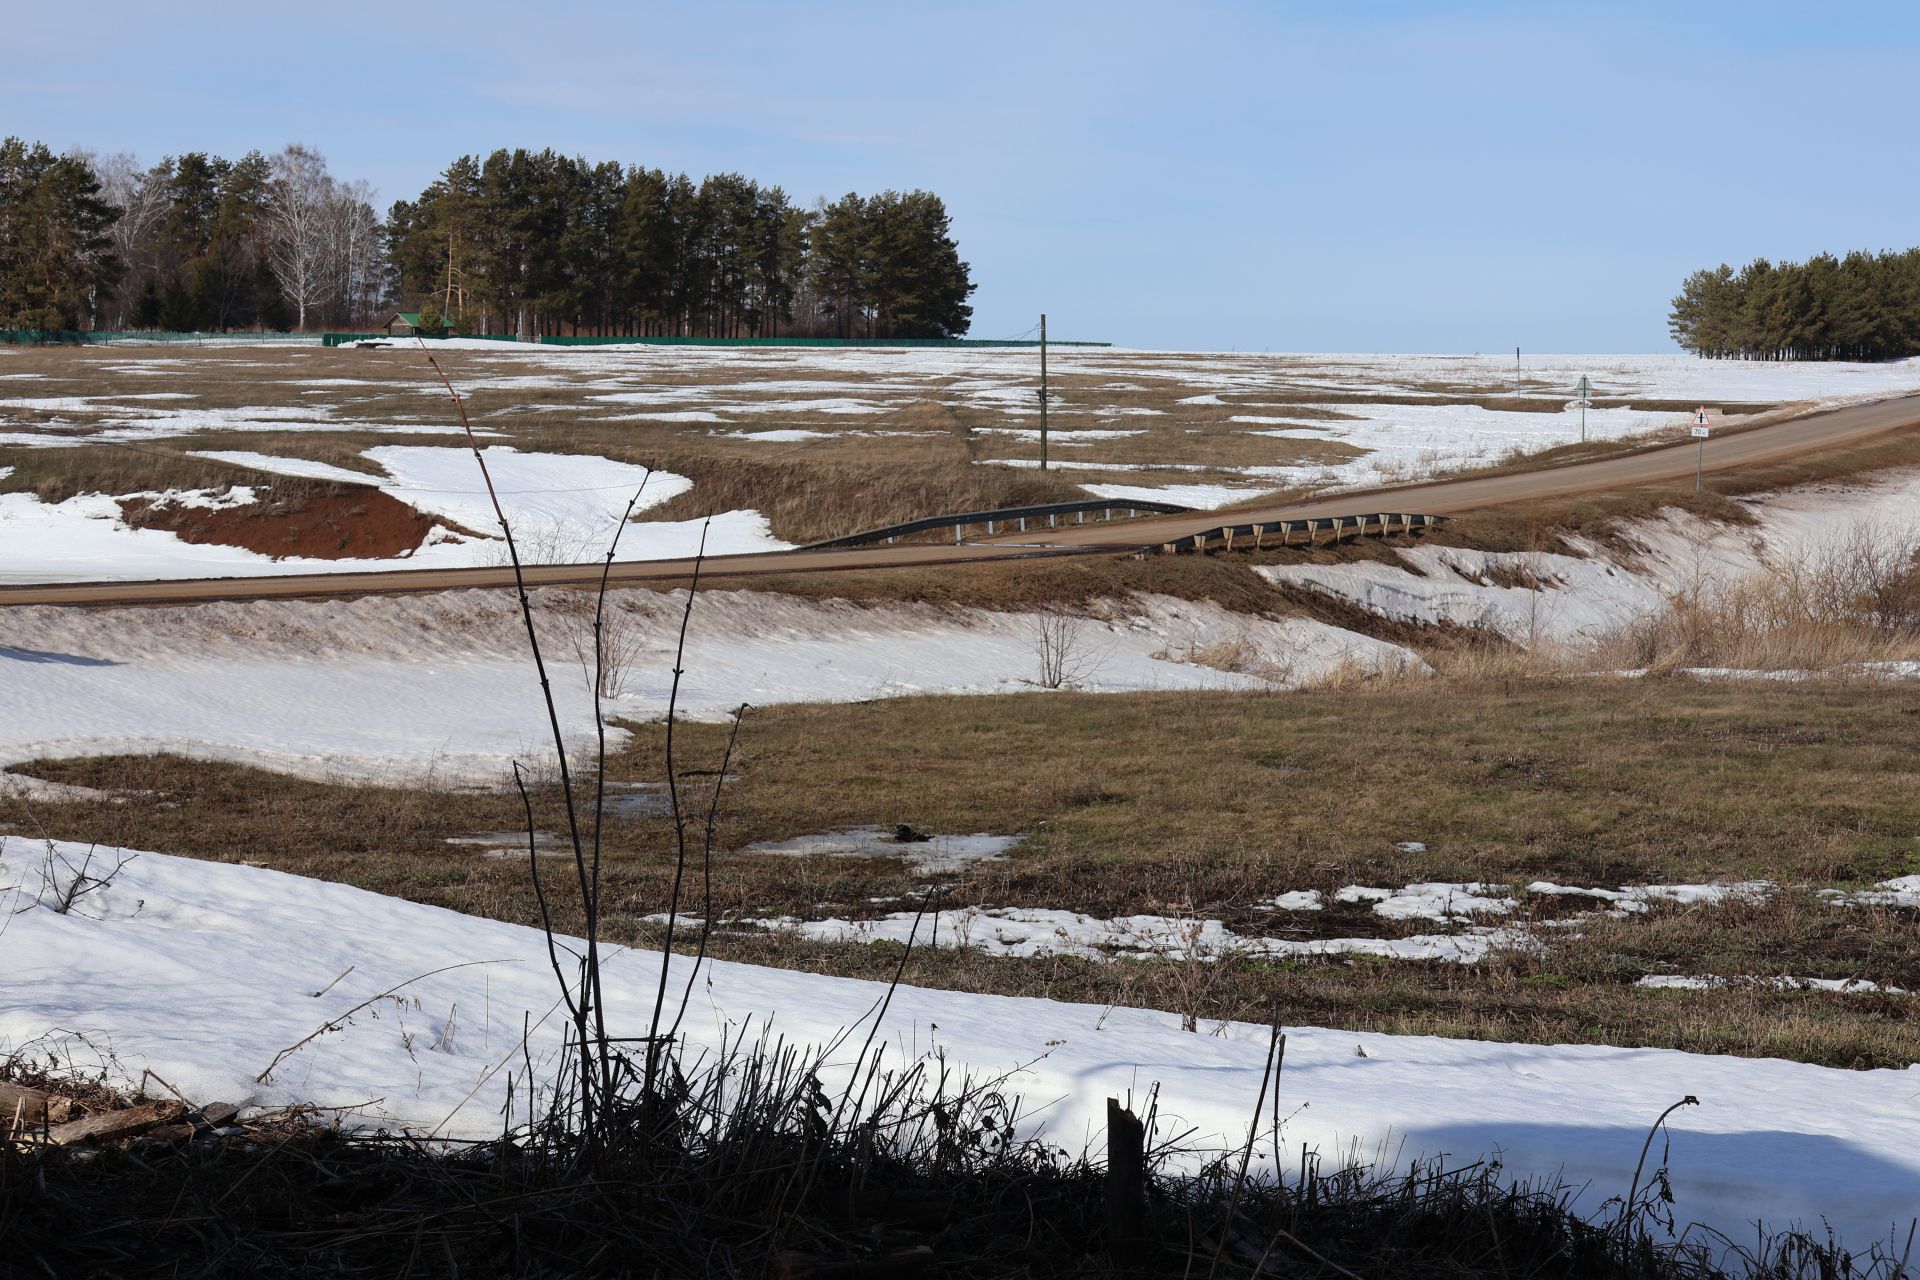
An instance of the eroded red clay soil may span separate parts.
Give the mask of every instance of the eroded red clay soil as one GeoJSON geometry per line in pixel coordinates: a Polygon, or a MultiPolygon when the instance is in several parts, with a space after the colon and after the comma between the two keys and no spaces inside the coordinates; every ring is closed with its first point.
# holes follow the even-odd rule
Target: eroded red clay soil
{"type": "Polygon", "coordinates": [[[261,489],[259,502],[222,508],[193,507],[141,498],[118,499],[126,524],[136,527],[164,529],[189,543],[233,546],[276,558],[293,557],[327,559],[400,557],[417,549],[434,525],[434,519],[378,489],[341,486],[330,489],[309,489],[294,496],[276,498],[271,489],[261,489]]]}

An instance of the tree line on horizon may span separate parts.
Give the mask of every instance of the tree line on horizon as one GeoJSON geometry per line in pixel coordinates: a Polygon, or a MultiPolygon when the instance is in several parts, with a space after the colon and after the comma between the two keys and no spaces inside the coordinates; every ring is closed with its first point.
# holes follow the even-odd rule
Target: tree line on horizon
{"type": "Polygon", "coordinates": [[[1906,358],[1920,353],[1920,247],[1900,252],[1850,252],[1841,257],[1823,253],[1798,263],[1757,259],[1738,270],[1724,264],[1690,274],[1672,303],[1668,330],[1681,347],[1703,357],[1752,360],[1871,361],[1906,358]]]}
{"type": "Polygon", "coordinates": [[[335,179],[318,151],[295,144],[270,157],[252,151],[238,160],[190,152],[144,168],[131,155],[55,154],[42,144],[8,138],[0,143],[0,329],[205,331],[367,328],[389,309],[427,309],[456,331],[513,335],[955,337],[969,330],[974,283],[953,239],[944,201],[931,191],[887,192],[796,206],[783,190],[729,172],[704,178],[515,149],[456,159],[417,199],[397,201],[382,219],[366,182],[335,179]]]}

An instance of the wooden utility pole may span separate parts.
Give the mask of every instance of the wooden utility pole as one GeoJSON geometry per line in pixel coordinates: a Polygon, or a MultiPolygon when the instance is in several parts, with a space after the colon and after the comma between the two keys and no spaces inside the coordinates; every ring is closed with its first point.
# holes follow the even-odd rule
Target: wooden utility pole
{"type": "Polygon", "coordinates": [[[1046,472],[1049,463],[1048,422],[1047,349],[1046,315],[1042,312],[1039,325],[1040,343],[1040,388],[1039,392],[1040,414],[1040,444],[1041,448],[1040,469],[1046,472]]]}

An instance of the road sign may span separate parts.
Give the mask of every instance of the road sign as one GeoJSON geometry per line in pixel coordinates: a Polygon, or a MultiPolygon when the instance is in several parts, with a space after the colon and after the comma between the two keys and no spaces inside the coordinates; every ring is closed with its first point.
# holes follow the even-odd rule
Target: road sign
{"type": "Polygon", "coordinates": [[[1586,410],[1591,397],[1591,385],[1588,377],[1583,373],[1575,389],[1577,401],[1581,410],[1581,440],[1583,444],[1587,440],[1586,419],[1586,410]]]}
{"type": "Polygon", "coordinates": [[[1588,376],[1583,374],[1575,388],[1578,398],[1586,402],[1590,397],[1592,388],[1588,376]]]}
{"type": "Polygon", "coordinates": [[[1695,425],[1703,427],[1708,425],[1708,414],[1707,410],[1703,405],[1696,409],[1693,421],[1695,425]]]}
{"type": "Polygon", "coordinates": [[[1706,426],[1701,426],[1697,425],[1692,428],[1690,433],[1692,437],[1703,439],[1710,437],[1710,428],[1706,426]]]}

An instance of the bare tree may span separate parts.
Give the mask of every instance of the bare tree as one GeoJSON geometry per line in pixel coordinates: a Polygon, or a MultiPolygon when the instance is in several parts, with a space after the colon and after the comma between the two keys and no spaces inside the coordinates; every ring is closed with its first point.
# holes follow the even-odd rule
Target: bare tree
{"type": "Polygon", "coordinates": [[[137,295],[140,285],[151,280],[154,267],[153,239],[167,208],[166,190],[159,171],[141,168],[135,156],[122,152],[107,156],[79,153],[90,167],[101,186],[101,198],[121,211],[118,219],[107,230],[116,256],[126,270],[112,304],[115,308],[109,328],[128,328],[129,300],[137,295]]]}
{"type": "Polygon", "coordinates": [[[363,180],[335,184],[325,212],[328,269],[330,276],[330,292],[340,305],[340,323],[350,326],[369,322],[382,294],[384,250],[380,220],[374,209],[374,190],[363,180]]]}
{"type": "Polygon", "coordinates": [[[335,183],[327,171],[325,158],[317,152],[296,142],[273,158],[267,205],[267,246],[269,263],[284,295],[296,308],[296,328],[305,329],[309,309],[323,304],[328,292],[329,211],[335,200],[335,183]]]}
{"type": "Polygon", "coordinates": [[[1090,620],[1058,606],[1040,609],[1035,615],[1028,641],[1038,663],[1038,686],[1050,689],[1070,687],[1094,675],[1105,662],[1111,647],[1094,643],[1089,633],[1090,620]]]}

